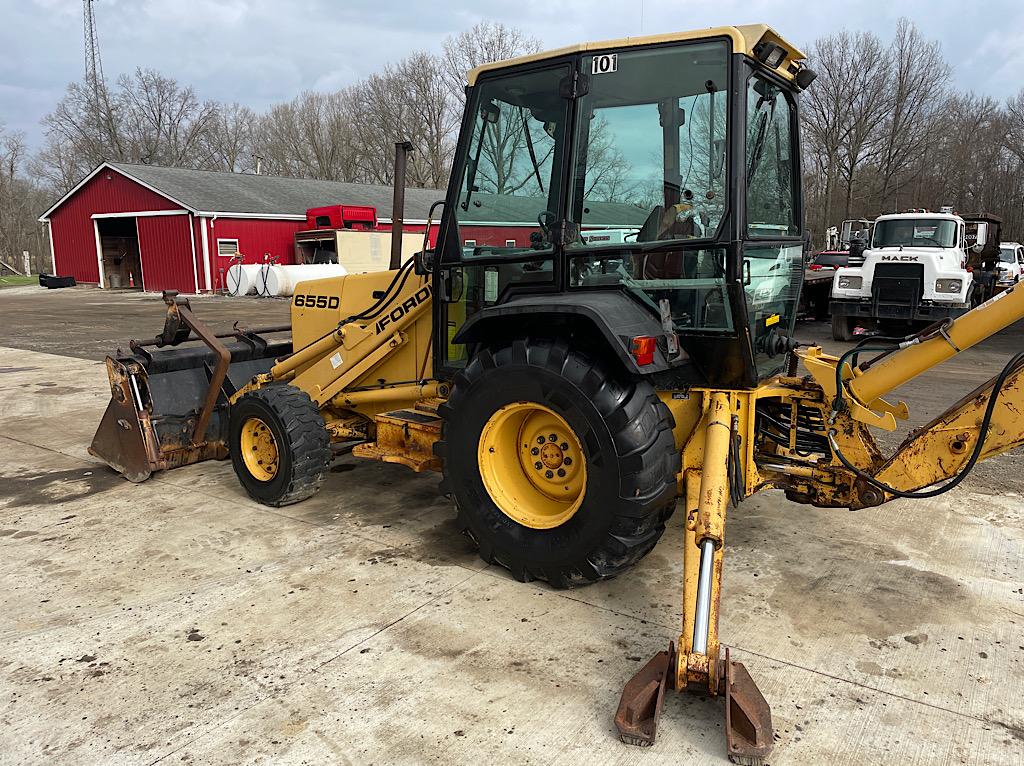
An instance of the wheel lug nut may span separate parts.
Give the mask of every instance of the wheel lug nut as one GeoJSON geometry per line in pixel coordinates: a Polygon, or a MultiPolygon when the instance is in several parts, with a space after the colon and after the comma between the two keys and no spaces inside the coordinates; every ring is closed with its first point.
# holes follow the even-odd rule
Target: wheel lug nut
{"type": "Polygon", "coordinates": [[[554,473],[550,470],[545,471],[545,477],[549,479],[553,478],[554,473]]]}
{"type": "Polygon", "coordinates": [[[571,465],[573,460],[569,457],[565,457],[563,460],[563,464],[567,466],[571,465]]]}
{"type": "Polygon", "coordinates": [[[545,440],[543,436],[539,436],[538,438],[537,436],[537,443],[540,444],[544,444],[545,440]]]}
{"type": "Polygon", "coordinates": [[[538,462],[535,462],[534,466],[536,470],[541,470],[543,466],[541,462],[537,461],[538,462]]]}
{"type": "Polygon", "coordinates": [[[535,456],[539,454],[539,448],[535,447],[531,449],[531,454],[535,456]]]}
{"type": "Polygon", "coordinates": [[[566,473],[564,469],[560,468],[559,470],[558,468],[557,475],[560,477],[564,477],[566,473]]]}
{"type": "Polygon", "coordinates": [[[566,451],[570,448],[569,447],[568,443],[564,442],[562,442],[559,446],[562,451],[566,451]]]}

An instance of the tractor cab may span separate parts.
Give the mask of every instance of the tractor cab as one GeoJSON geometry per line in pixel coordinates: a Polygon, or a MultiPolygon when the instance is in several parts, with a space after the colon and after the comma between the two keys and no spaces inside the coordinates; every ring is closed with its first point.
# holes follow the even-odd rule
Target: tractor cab
{"type": "Polygon", "coordinates": [[[607,341],[629,369],[665,388],[691,386],[750,387],[784,369],[802,280],[802,217],[796,95],[814,76],[799,62],[804,56],[764,25],[582,45],[481,67],[470,73],[466,109],[432,267],[435,302],[435,374],[445,380],[464,366],[476,343],[526,331],[570,333],[578,344],[607,341]]]}

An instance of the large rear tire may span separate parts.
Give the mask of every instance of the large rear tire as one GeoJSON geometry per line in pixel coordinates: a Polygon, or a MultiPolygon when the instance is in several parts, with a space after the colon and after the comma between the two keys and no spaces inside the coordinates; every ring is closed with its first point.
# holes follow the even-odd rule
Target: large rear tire
{"type": "Polygon", "coordinates": [[[454,381],[450,397],[438,411],[444,421],[443,436],[434,449],[443,460],[443,491],[451,494],[457,508],[459,527],[476,542],[483,560],[507,567],[518,580],[542,579],[557,587],[571,587],[613,577],[627,569],[654,548],[674,508],[680,456],[674,445],[672,415],[647,381],[626,375],[614,365],[552,341],[521,339],[508,346],[478,352],[454,381]]]}
{"type": "Polygon", "coordinates": [[[263,504],[277,507],[298,502],[315,494],[323,483],[331,460],[330,437],[316,405],[304,391],[288,384],[273,384],[243,395],[232,407],[229,428],[229,451],[234,469],[242,486],[252,498],[263,504]]]}

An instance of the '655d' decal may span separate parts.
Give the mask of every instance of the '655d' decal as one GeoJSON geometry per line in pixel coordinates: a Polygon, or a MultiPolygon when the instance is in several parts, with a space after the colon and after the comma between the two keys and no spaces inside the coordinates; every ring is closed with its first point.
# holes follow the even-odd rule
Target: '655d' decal
{"type": "Polygon", "coordinates": [[[338,309],[340,301],[338,296],[332,296],[305,294],[296,294],[293,299],[294,305],[298,307],[325,309],[338,309]]]}
{"type": "Polygon", "coordinates": [[[420,289],[412,296],[404,301],[401,305],[395,307],[387,314],[381,317],[377,322],[375,326],[375,330],[376,334],[380,334],[388,324],[393,324],[399,321],[410,311],[430,299],[431,293],[430,286],[425,286],[420,289]]]}

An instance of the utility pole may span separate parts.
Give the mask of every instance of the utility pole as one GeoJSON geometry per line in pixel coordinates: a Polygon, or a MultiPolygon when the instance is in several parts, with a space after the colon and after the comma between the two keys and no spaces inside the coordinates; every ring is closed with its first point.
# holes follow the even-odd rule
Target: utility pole
{"type": "Polygon", "coordinates": [[[85,75],[86,83],[98,104],[100,100],[100,91],[104,84],[104,78],[100,54],[96,22],[93,7],[94,0],[83,0],[84,42],[85,64],[85,75]]]}

